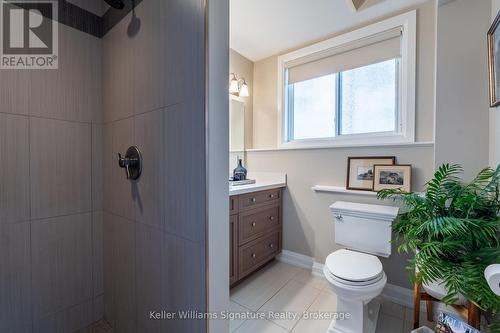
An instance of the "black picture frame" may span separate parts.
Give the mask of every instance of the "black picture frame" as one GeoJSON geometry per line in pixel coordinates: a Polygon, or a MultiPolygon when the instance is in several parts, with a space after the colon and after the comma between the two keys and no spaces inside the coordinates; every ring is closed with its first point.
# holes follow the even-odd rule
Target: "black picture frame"
{"type": "Polygon", "coordinates": [[[361,161],[362,167],[370,167],[373,175],[373,168],[375,164],[379,164],[394,165],[396,162],[396,156],[365,156],[363,157],[348,157],[347,165],[347,169],[346,190],[372,191],[373,187],[373,179],[369,180],[355,180],[355,176],[352,167],[355,161],[361,161]],[[353,184],[357,182],[359,184],[353,184]]]}
{"type": "Polygon", "coordinates": [[[489,79],[489,85],[490,107],[495,107],[500,105],[500,32],[498,28],[500,24],[500,11],[499,11],[487,34],[488,59],[489,79]]]}

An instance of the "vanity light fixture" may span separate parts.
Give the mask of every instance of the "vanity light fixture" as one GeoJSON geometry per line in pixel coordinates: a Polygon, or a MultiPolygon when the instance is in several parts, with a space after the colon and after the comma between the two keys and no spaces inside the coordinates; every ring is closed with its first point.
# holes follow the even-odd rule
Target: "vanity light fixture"
{"type": "Polygon", "coordinates": [[[249,95],[249,91],[248,86],[245,80],[246,79],[242,79],[242,84],[240,88],[239,95],[241,97],[248,97],[249,95]]]}
{"type": "Polygon", "coordinates": [[[239,85],[238,80],[235,74],[233,73],[231,73],[230,83],[229,92],[230,94],[237,95],[239,94],[239,85]]]}
{"type": "Polygon", "coordinates": [[[248,86],[245,79],[243,78],[238,79],[236,75],[237,74],[231,73],[230,76],[230,80],[229,93],[236,96],[243,97],[248,97],[249,95],[249,91],[248,86]]]}

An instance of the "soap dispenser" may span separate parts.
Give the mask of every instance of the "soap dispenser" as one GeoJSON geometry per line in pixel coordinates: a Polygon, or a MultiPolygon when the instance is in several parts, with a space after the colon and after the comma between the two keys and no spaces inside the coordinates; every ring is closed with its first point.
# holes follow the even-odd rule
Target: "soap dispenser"
{"type": "Polygon", "coordinates": [[[242,162],[242,158],[241,160],[238,156],[238,163],[237,167],[233,170],[233,180],[236,181],[246,180],[247,174],[247,170],[243,167],[242,162]]]}

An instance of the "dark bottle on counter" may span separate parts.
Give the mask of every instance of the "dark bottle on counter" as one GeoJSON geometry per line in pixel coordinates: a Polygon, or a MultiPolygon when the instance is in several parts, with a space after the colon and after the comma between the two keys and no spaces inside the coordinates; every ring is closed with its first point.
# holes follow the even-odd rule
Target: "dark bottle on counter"
{"type": "Polygon", "coordinates": [[[238,158],[238,165],[233,171],[233,180],[236,181],[246,180],[247,175],[247,171],[242,165],[242,159],[238,158]]]}

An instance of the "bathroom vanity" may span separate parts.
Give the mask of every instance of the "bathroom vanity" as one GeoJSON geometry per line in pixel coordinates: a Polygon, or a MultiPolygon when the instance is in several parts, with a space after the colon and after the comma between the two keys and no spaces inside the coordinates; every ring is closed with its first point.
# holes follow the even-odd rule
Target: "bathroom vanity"
{"type": "MultiPolygon", "coordinates": [[[[229,185],[230,203],[229,213],[230,217],[230,287],[235,285],[276,257],[282,250],[282,194],[286,184],[286,175],[281,173],[265,172],[253,173],[249,171],[247,179],[252,180],[253,183],[241,185],[229,185]]],[[[240,159],[246,164],[245,141],[245,106],[243,101],[236,97],[232,96],[229,110],[230,126],[229,130],[230,134],[229,175],[233,176],[233,170],[240,159]]]]}
{"type": "Polygon", "coordinates": [[[260,268],[273,259],[281,252],[282,246],[282,193],[285,183],[257,183],[256,184],[237,186],[230,190],[230,206],[229,210],[230,218],[230,285],[232,286],[260,268]]]}

